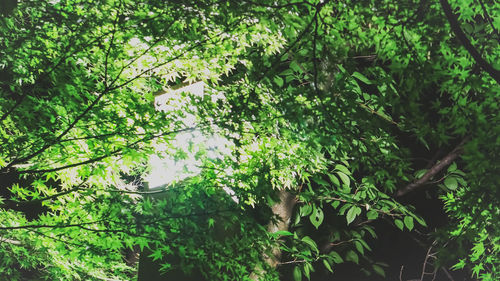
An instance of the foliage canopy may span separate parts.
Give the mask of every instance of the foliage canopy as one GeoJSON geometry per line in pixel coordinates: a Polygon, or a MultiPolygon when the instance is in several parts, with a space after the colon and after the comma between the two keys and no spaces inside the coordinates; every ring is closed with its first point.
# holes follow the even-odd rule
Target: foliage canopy
{"type": "Polygon", "coordinates": [[[288,268],[295,279],[310,278],[316,269],[334,271],[338,263],[353,262],[369,273],[384,275],[383,265],[370,257],[370,241],[379,233],[374,223],[384,219],[403,231],[418,229],[431,234],[442,254],[441,265],[467,269],[474,278],[487,281],[500,279],[500,211],[499,207],[500,160],[500,4],[494,0],[346,1],[237,1],[205,0],[201,1],[63,0],[39,1],[21,0],[2,7],[0,25],[0,176],[3,180],[0,201],[0,277],[9,280],[130,280],[137,270],[123,259],[125,249],[150,249],[152,259],[161,261],[163,272],[177,267],[185,271],[198,270],[210,280],[278,279],[282,268],[288,268]],[[193,130],[225,136],[231,143],[231,153],[214,159],[208,149],[197,150],[196,156],[201,164],[201,173],[170,185],[161,200],[152,199],[142,184],[150,156],[186,158],[187,152],[173,142],[178,134],[193,130]],[[442,200],[450,222],[434,233],[411,203],[412,194],[426,192],[442,200]],[[280,192],[292,194],[296,201],[290,225],[272,234],[267,227],[280,192]],[[155,97],[181,85],[202,81],[206,87],[203,95],[177,91],[168,97],[166,110],[155,109],[155,97]],[[281,250],[278,270],[265,259],[278,244],[281,250]],[[222,191],[230,187],[238,203],[222,191]],[[177,263],[168,262],[171,256],[181,257],[177,263]],[[235,234],[219,239],[221,231],[235,234]]]}

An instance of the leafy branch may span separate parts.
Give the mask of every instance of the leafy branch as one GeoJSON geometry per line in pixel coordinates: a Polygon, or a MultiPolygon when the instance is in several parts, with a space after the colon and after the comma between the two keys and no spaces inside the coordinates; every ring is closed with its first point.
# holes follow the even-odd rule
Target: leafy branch
{"type": "Polygon", "coordinates": [[[461,42],[464,47],[474,59],[482,69],[488,73],[499,85],[500,83],[500,71],[496,69],[484,59],[477,49],[474,47],[461,28],[456,15],[454,14],[451,6],[447,0],[440,0],[441,5],[448,20],[453,31],[461,42]]]}
{"type": "Polygon", "coordinates": [[[189,127],[191,128],[186,128],[167,132],[159,134],[153,135],[148,135],[125,146],[119,148],[107,153],[107,154],[92,158],[81,162],[75,163],[53,168],[34,170],[22,170],[18,172],[21,174],[28,174],[45,173],[54,172],[83,165],[88,164],[94,163],[100,161],[109,157],[118,155],[122,153],[124,149],[128,148],[132,148],[137,145],[141,143],[155,139],[161,137],[182,132],[189,131],[196,128],[189,127]]]}

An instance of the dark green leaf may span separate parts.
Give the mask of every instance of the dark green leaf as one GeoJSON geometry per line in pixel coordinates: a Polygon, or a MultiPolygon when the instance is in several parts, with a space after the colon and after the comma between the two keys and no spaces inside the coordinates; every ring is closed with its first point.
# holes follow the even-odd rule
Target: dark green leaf
{"type": "Polygon", "coordinates": [[[367,78],[365,76],[358,72],[355,72],[351,75],[354,77],[366,84],[372,84],[372,82],[367,78]]]}
{"type": "Polygon", "coordinates": [[[375,273],[376,273],[381,276],[385,278],[385,272],[383,268],[380,266],[375,264],[373,265],[372,266],[372,267],[375,273]]]}
{"type": "Polygon", "coordinates": [[[299,267],[300,266],[295,266],[293,270],[293,275],[294,281],[301,281],[302,279],[302,273],[299,267]]]}
{"type": "Polygon", "coordinates": [[[454,177],[447,177],[444,181],[444,185],[445,185],[447,189],[452,190],[456,190],[458,186],[458,183],[456,178],[454,177]]]}

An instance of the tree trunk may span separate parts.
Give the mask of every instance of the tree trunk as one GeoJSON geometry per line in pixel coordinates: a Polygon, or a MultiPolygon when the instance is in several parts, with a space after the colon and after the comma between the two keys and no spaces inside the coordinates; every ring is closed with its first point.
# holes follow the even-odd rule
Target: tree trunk
{"type": "MultiPolygon", "coordinates": [[[[287,190],[279,190],[278,194],[280,201],[273,205],[272,208],[273,215],[277,217],[279,220],[269,222],[267,229],[270,233],[274,233],[278,231],[287,231],[289,228],[292,215],[294,207],[297,202],[295,195],[294,195],[287,190]]],[[[281,251],[279,245],[275,245],[270,251],[271,255],[264,253],[263,256],[266,263],[272,268],[276,268],[281,261],[281,251]]],[[[250,278],[253,280],[259,280],[259,276],[265,275],[262,269],[257,268],[251,275],[250,278]]]]}

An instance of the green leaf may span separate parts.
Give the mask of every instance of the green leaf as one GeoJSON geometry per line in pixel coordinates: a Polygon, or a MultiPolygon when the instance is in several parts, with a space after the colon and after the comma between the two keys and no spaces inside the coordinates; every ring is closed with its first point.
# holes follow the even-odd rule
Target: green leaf
{"type": "Polygon", "coordinates": [[[331,203],[331,206],[335,209],[337,209],[340,204],[340,201],[335,201],[331,203]]]}
{"type": "Polygon", "coordinates": [[[280,230],[275,232],[274,231],[273,235],[280,236],[293,236],[293,233],[292,233],[288,231],[282,230],[280,230]]]}
{"type": "Polygon", "coordinates": [[[427,225],[424,219],[418,216],[415,216],[415,220],[421,225],[425,227],[427,227],[427,225]]]}
{"type": "Polygon", "coordinates": [[[335,170],[337,170],[346,174],[346,175],[350,175],[351,173],[348,168],[343,165],[338,164],[335,166],[335,170]]]}
{"type": "Polygon", "coordinates": [[[383,268],[380,266],[375,264],[373,265],[372,266],[372,267],[374,271],[374,272],[383,277],[385,277],[385,272],[383,268]]]}
{"type": "Polygon", "coordinates": [[[374,210],[369,210],[371,211],[368,211],[366,215],[367,215],[367,219],[372,220],[377,219],[378,217],[378,212],[374,210]]]}
{"type": "Polygon", "coordinates": [[[447,189],[452,190],[456,190],[458,186],[458,183],[456,178],[454,177],[447,177],[444,181],[444,185],[445,185],[447,189]]]}
{"type": "Polygon", "coordinates": [[[299,210],[300,215],[302,216],[306,216],[310,214],[313,210],[313,206],[309,204],[308,204],[301,206],[299,210]]]}
{"type": "Polygon", "coordinates": [[[394,220],[395,225],[401,230],[403,230],[404,226],[403,220],[402,222],[400,219],[395,219],[397,220],[394,220]]]}
{"type": "Polygon", "coordinates": [[[456,169],[457,171],[457,164],[454,162],[448,167],[447,171],[450,172],[450,173],[455,171],[456,169]]]}
{"type": "Polygon", "coordinates": [[[293,275],[294,281],[301,281],[302,279],[302,273],[299,267],[300,266],[295,266],[293,271],[293,275]]]}
{"type": "Polygon", "coordinates": [[[313,211],[309,218],[311,222],[316,229],[318,229],[321,224],[322,223],[324,218],[324,214],[321,208],[314,206],[313,211]]]}
{"type": "Polygon", "coordinates": [[[409,216],[405,216],[404,221],[404,223],[409,230],[411,231],[414,227],[414,223],[413,218],[409,216]]]}
{"type": "Polygon", "coordinates": [[[358,240],[362,245],[364,248],[370,251],[371,251],[371,247],[365,242],[366,241],[360,238],[358,238],[358,240]]]}
{"type": "Polygon", "coordinates": [[[153,260],[154,261],[158,260],[162,258],[162,254],[160,249],[156,249],[151,255],[148,256],[151,257],[153,260]]]}
{"type": "Polygon", "coordinates": [[[278,76],[275,76],[274,79],[273,79],[276,84],[281,88],[283,86],[284,82],[282,78],[278,76]]]}
{"type": "Polygon", "coordinates": [[[329,260],[323,259],[323,263],[326,269],[332,273],[333,273],[333,270],[329,262],[327,261],[329,260]]]}
{"type": "Polygon", "coordinates": [[[354,252],[355,251],[349,250],[346,255],[346,259],[347,261],[351,261],[357,264],[359,263],[359,259],[358,255],[354,252]]]}
{"type": "Polygon", "coordinates": [[[373,83],[372,82],[362,74],[358,72],[355,72],[351,75],[364,83],[369,85],[373,83]]]}
{"type": "Polygon", "coordinates": [[[361,252],[361,255],[364,255],[364,249],[362,245],[359,241],[354,241],[355,248],[357,249],[360,254],[361,252]]]}
{"type": "Polygon", "coordinates": [[[6,161],[0,156],[0,168],[1,168],[7,165],[6,161]]]}
{"type": "Polygon", "coordinates": [[[340,183],[338,179],[335,175],[331,174],[328,174],[328,176],[330,180],[334,186],[340,186],[340,183]]]}
{"type": "Polygon", "coordinates": [[[317,245],[314,240],[313,240],[308,236],[306,236],[301,239],[301,240],[305,243],[309,245],[316,253],[319,253],[319,251],[317,247],[317,245]]]}
{"type": "Polygon", "coordinates": [[[417,170],[419,171],[415,172],[415,178],[418,179],[422,177],[428,170],[427,169],[423,169],[421,170],[417,170]]]}
{"type": "Polygon", "coordinates": [[[347,210],[349,208],[354,205],[350,203],[347,203],[345,204],[340,208],[338,212],[340,215],[344,215],[344,214],[347,210]]]}
{"type": "Polygon", "coordinates": [[[348,211],[346,216],[347,224],[349,225],[356,217],[358,215],[361,213],[361,208],[360,208],[357,206],[352,206],[348,211]]]}
{"type": "Polygon", "coordinates": [[[345,185],[348,186],[350,185],[350,181],[349,176],[348,177],[345,173],[341,172],[337,172],[337,174],[345,185]]]}
{"type": "Polygon", "coordinates": [[[305,263],[303,267],[303,271],[304,275],[307,279],[310,279],[310,275],[311,265],[309,263],[305,263]]]}
{"type": "Polygon", "coordinates": [[[343,263],[343,260],[341,256],[335,251],[332,251],[327,255],[332,258],[334,262],[338,264],[343,263]]]}
{"type": "Polygon", "coordinates": [[[328,187],[329,186],[331,185],[326,181],[324,180],[320,177],[316,177],[315,176],[314,181],[320,185],[328,187]]]}
{"type": "Polygon", "coordinates": [[[294,70],[296,72],[301,73],[303,72],[301,68],[298,63],[294,60],[295,61],[291,61],[290,66],[290,68],[294,70]]]}

